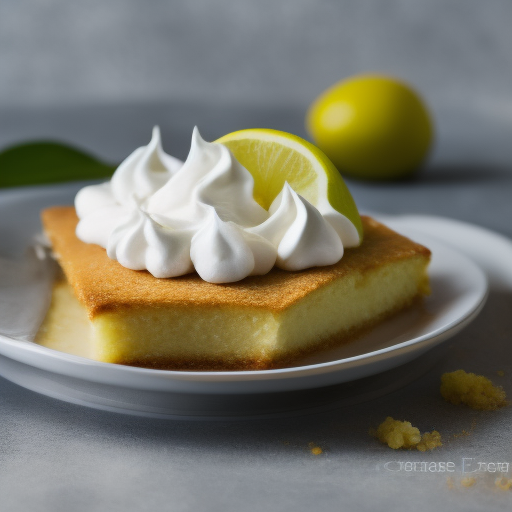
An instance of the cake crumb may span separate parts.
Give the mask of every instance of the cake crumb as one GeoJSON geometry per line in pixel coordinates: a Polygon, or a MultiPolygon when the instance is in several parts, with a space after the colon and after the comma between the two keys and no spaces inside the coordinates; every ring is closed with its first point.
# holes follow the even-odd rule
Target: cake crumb
{"type": "Polygon", "coordinates": [[[476,483],[476,478],[474,477],[464,477],[466,478],[462,478],[460,482],[463,487],[469,488],[475,485],[476,483]]]}
{"type": "Polygon", "coordinates": [[[396,420],[391,417],[387,417],[384,422],[380,424],[377,430],[370,430],[370,434],[379,439],[382,443],[387,444],[391,449],[410,448],[416,448],[421,451],[431,450],[442,445],[440,432],[435,431],[421,435],[419,429],[412,426],[411,422],[396,420]]]}
{"type": "Polygon", "coordinates": [[[505,374],[506,373],[502,370],[498,370],[497,373],[498,376],[503,377],[505,374]]]}
{"type": "Polygon", "coordinates": [[[314,455],[319,455],[323,453],[323,450],[313,442],[310,442],[308,445],[310,449],[310,452],[314,455]]]}
{"type": "Polygon", "coordinates": [[[453,438],[457,438],[465,436],[469,436],[471,435],[471,431],[467,431],[464,429],[459,433],[457,433],[453,434],[453,438]]]}
{"type": "Polygon", "coordinates": [[[512,489],[512,478],[510,478],[500,477],[495,480],[495,486],[500,489],[503,490],[508,490],[512,489]]]}
{"type": "Polygon", "coordinates": [[[391,449],[408,448],[415,447],[421,440],[421,435],[419,429],[412,426],[411,422],[396,420],[391,417],[387,417],[384,422],[380,424],[375,433],[377,438],[383,443],[388,445],[391,449]]]}
{"type": "Polygon", "coordinates": [[[469,436],[472,434],[476,427],[476,419],[474,418],[471,423],[471,426],[469,431],[468,431],[464,429],[459,433],[457,433],[453,434],[453,438],[458,438],[464,436],[469,436]]]}
{"type": "Polygon", "coordinates": [[[494,410],[507,405],[506,394],[501,386],[494,386],[489,379],[481,375],[477,375],[473,373],[468,373],[463,370],[459,370],[452,372],[443,374],[441,378],[441,385],[440,390],[441,394],[445,400],[455,405],[464,404],[474,409],[481,410],[494,410]]]}
{"type": "Polygon", "coordinates": [[[423,434],[421,440],[416,447],[420,451],[424,452],[442,446],[441,437],[440,433],[435,430],[431,432],[427,432],[423,434]]]}

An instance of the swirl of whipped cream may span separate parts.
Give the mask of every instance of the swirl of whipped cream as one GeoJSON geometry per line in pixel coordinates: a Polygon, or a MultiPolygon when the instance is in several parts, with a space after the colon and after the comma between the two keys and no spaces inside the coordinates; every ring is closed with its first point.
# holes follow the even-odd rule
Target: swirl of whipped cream
{"type": "Polygon", "coordinates": [[[243,226],[253,226],[266,220],[268,213],[253,198],[254,181],[252,176],[234,157],[228,148],[220,144],[208,143],[202,139],[196,126],[193,131],[190,152],[182,168],[159,190],[147,200],[147,210],[160,222],[166,225],[173,225],[178,221],[202,225],[209,215],[209,209],[204,206],[213,206],[218,216],[225,221],[231,221],[243,226]]]}
{"type": "Polygon", "coordinates": [[[136,208],[112,231],[107,244],[107,255],[111,258],[116,260],[122,265],[133,270],[148,270],[154,277],[161,278],[180,276],[192,272],[194,268],[190,256],[191,241],[193,233],[189,230],[176,230],[164,227],[155,222],[149,215],[140,208],[136,208]]]}
{"type": "Polygon", "coordinates": [[[305,199],[296,193],[286,182],[283,189],[270,206],[269,212],[271,216],[263,223],[247,230],[252,233],[260,235],[272,242],[277,248],[277,257],[276,266],[285,270],[294,271],[316,266],[322,266],[334,264],[342,258],[344,250],[342,242],[336,231],[324,218],[318,210],[305,199]]]}
{"type": "Polygon", "coordinates": [[[76,231],[77,237],[84,242],[98,244],[106,249],[109,238],[114,229],[128,219],[133,208],[138,208],[139,198],[151,195],[167,182],[182,166],[183,162],[163,152],[159,127],[154,127],[151,140],[148,146],[138,148],[122,162],[116,170],[110,182],[85,187],[79,191],[75,198],[75,207],[80,220],[76,231]]]}
{"type": "Polygon", "coordinates": [[[180,169],[182,165],[181,161],[165,153],[162,149],[160,131],[158,127],[154,127],[150,143],[146,146],[137,149],[119,165],[111,180],[113,196],[117,203],[124,205],[131,205],[134,195],[139,199],[148,197],[168,182],[172,175],[180,169]]]}
{"type": "Polygon", "coordinates": [[[274,246],[263,237],[245,232],[242,228],[235,223],[222,221],[215,209],[211,207],[207,220],[195,234],[192,239],[190,253],[192,261],[196,270],[203,280],[215,283],[234,282],[242,279],[250,275],[259,275],[268,273],[274,265],[276,258],[276,251],[274,246]]]}
{"type": "Polygon", "coordinates": [[[96,243],[107,249],[108,256],[119,261],[125,267],[136,270],[146,269],[156,277],[163,278],[187,274],[195,269],[202,279],[214,283],[236,282],[248,276],[265,274],[275,265],[286,270],[297,270],[336,263],[343,255],[343,247],[359,244],[357,231],[350,221],[331,207],[327,200],[317,209],[298,194],[286,183],[267,213],[253,198],[254,179],[224,145],[203,141],[196,127],[193,132],[190,152],[184,164],[162,152],[159,129],[154,129],[151,144],[135,151],[117,169],[110,183],[83,188],[77,195],[75,203],[80,222],[77,227],[77,236],[85,242],[96,243]]]}

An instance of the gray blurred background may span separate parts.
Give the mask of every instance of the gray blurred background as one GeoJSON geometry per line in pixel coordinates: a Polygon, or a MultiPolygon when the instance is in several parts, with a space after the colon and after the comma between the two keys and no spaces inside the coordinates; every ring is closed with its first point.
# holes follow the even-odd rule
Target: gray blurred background
{"type": "Polygon", "coordinates": [[[50,105],[161,101],[235,102],[245,104],[290,104],[306,107],[317,94],[339,79],[356,73],[376,71],[397,75],[415,85],[432,105],[455,102],[475,108],[495,108],[501,115],[512,115],[512,2],[508,0],[271,0],[192,0],[186,1],[144,0],[0,0],[0,105],[50,105]]]}

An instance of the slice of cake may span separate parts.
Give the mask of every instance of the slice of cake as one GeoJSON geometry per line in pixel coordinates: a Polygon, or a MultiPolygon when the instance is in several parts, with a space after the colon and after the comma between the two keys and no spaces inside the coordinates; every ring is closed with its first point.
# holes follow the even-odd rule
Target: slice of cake
{"type": "MultiPolygon", "coordinates": [[[[428,249],[394,232],[370,218],[363,217],[364,238],[360,246],[346,250],[342,259],[335,264],[298,271],[287,271],[274,267],[267,275],[251,276],[235,283],[215,284],[204,281],[195,272],[169,279],[158,279],[145,270],[130,270],[109,257],[101,246],[82,242],[75,233],[78,220],[74,207],[54,207],[43,211],[42,218],[45,232],[50,240],[55,254],[79,302],[87,312],[90,326],[89,340],[91,358],[104,362],[179,370],[248,370],[274,368],[290,363],[306,354],[349,341],[357,333],[411,304],[416,298],[429,292],[427,269],[431,255],[428,249]]],[[[46,322],[54,321],[56,308],[62,309],[65,294],[57,293],[46,322]]],[[[40,332],[50,332],[48,324],[40,332]]]]}

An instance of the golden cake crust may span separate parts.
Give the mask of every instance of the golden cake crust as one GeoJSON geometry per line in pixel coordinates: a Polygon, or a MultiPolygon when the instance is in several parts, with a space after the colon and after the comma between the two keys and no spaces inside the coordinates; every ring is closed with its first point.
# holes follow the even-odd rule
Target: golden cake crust
{"type": "Polygon", "coordinates": [[[214,284],[203,281],[196,273],[174,278],[158,279],[146,271],[134,271],[126,268],[108,257],[105,250],[98,245],[84,243],[76,237],[75,232],[78,219],[74,208],[70,206],[56,206],[42,211],[42,219],[45,232],[49,238],[57,258],[78,298],[86,308],[91,319],[100,313],[122,309],[146,307],[185,306],[230,306],[260,308],[277,312],[284,310],[315,290],[353,272],[362,272],[392,262],[404,260],[416,255],[429,258],[430,250],[396,233],[369,217],[363,217],[364,239],[360,247],[346,250],[345,254],[339,262],[331,266],[311,268],[303,271],[291,272],[275,268],[264,276],[248,277],[236,283],[214,284]]]}

